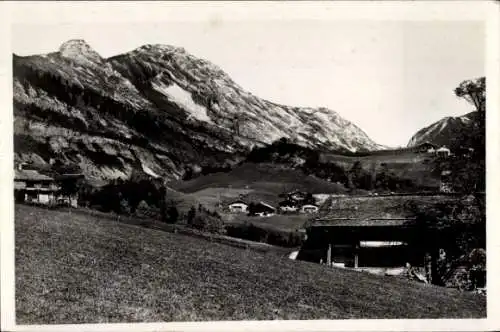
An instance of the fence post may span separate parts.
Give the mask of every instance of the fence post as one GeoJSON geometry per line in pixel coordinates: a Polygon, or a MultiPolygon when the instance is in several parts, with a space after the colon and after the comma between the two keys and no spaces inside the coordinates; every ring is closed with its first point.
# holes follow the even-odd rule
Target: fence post
{"type": "Polygon", "coordinates": [[[327,266],[331,266],[331,254],[332,252],[331,243],[328,244],[327,257],[327,266]]]}

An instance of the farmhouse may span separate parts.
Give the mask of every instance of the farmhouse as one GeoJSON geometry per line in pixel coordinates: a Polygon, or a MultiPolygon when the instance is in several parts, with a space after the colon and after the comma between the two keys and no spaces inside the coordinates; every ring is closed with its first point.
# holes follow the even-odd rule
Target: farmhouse
{"type": "Polygon", "coordinates": [[[300,210],[301,213],[317,213],[319,209],[318,206],[310,204],[305,204],[307,205],[303,205],[300,210]]]}
{"type": "Polygon", "coordinates": [[[279,207],[280,211],[285,212],[294,212],[298,211],[299,208],[297,204],[293,201],[289,200],[286,200],[279,203],[279,207]]]}
{"type": "Polygon", "coordinates": [[[75,186],[76,181],[84,176],[81,174],[64,174],[52,177],[42,174],[39,171],[30,169],[24,169],[23,164],[20,164],[15,171],[14,184],[14,193],[15,201],[21,203],[29,203],[45,205],[65,205],[74,207],[78,207],[78,195],[70,188],[75,186]]]}
{"type": "Polygon", "coordinates": [[[42,174],[35,170],[23,170],[21,166],[20,168],[15,170],[14,186],[15,198],[16,202],[23,202],[50,205],[56,203],[57,194],[60,189],[53,178],[42,174]]]}
{"type": "Polygon", "coordinates": [[[294,200],[295,201],[300,202],[305,200],[308,194],[297,190],[289,193],[288,192],[288,196],[290,200],[294,200]]]}
{"type": "Polygon", "coordinates": [[[270,216],[275,214],[276,210],[274,207],[262,201],[256,204],[250,204],[248,208],[249,215],[258,216],[270,216]]]}
{"type": "Polygon", "coordinates": [[[246,213],[248,210],[248,204],[247,204],[243,201],[240,200],[230,203],[228,207],[230,212],[235,213],[246,213]]]}
{"type": "Polygon", "coordinates": [[[439,157],[445,158],[449,157],[451,153],[449,149],[445,146],[442,146],[442,147],[436,150],[436,155],[439,157]]]}

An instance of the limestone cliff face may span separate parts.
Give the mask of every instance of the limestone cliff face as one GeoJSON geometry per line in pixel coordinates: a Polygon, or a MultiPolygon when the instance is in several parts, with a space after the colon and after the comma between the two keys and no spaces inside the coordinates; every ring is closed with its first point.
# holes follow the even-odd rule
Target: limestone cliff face
{"type": "Polygon", "coordinates": [[[13,56],[14,78],[15,151],[17,160],[43,162],[54,156],[80,164],[87,177],[103,181],[118,177],[127,178],[134,169],[154,176],[172,179],[181,177],[187,165],[221,165],[240,161],[254,145],[263,145],[284,137],[307,147],[324,149],[371,150],[379,148],[362,130],[342,118],[334,111],[323,108],[302,108],[279,105],[259,98],[247,92],[220,69],[209,62],[195,57],[180,48],[162,45],[146,45],[128,53],[104,59],[83,40],[72,40],[63,44],[57,52],[25,57],[13,56]]]}

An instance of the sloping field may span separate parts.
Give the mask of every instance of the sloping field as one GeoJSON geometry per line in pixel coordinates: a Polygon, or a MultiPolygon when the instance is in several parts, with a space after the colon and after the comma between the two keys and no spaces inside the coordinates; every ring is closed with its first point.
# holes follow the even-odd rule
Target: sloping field
{"type": "Polygon", "coordinates": [[[346,191],[343,186],[320,179],[313,176],[307,176],[300,171],[280,166],[276,164],[265,164],[245,163],[235,168],[228,172],[222,172],[210,174],[187,181],[176,181],[169,184],[172,188],[182,192],[193,193],[208,188],[221,188],[225,187],[249,189],[256,191],[263,191],[275,194],[296,190],[301,190],[313,193],[342,193],[346,191]]]}
{"type": "Polygon", "coordinates": [[[169,233],[63,211],[52,211],[26,206],[16,206],[16,319],[19,324],[132,322],[267,319],[300,319],[485,317],[485,299],[471,294],[462,294],[457,291],[414,283],[389,277],[380,277],[358,272],[328,268],[322,265],[288,260],[271,253],[265,254],[232,247],[182,235],[169,233]]]}
{"type": "Polygon", "coordinates": [[[188,212],[190,208],[194,206],[196,208],[201,202],[193,195],[183,193],[169,187],[166,187],[166,200],[174,202],[176,207],[181,214],[188,212]]]}
{"type": "Polygon", "coordinates": [[[376,161],[390,163],[415,163],[422,162],[426,159],[432,158],[433,155],[419,154],[412,152],[401,152],[403,153],[385,154],[375,154],[364,156],[349,156],[337,154],[329,153],[322,153],[320,156],[320,160],[324,162],[341,162],[352,163],[356,161],[376,161]]]}
{"type": "Polygon", "coordinates": [[[241,224],[246,223],[251,224],[265,228],[269,228],[274,229],[285,231],[294,231],[300,229],[304,226],[305,222],[314,217],[307,214],[279,214],[268,217],[254,217],[238,214],[228,214],[224,215],[224,219],[225,223],[230,224],[241,224]]]}
{"type": "Polygon", "coordinates": [[[404,153],[361,156],[347,156],[335,154],[329,154],[325,153],[320,156],[320,161],[332,163],[345,169],[346,170],[351,169],[355,162],[359,161],[362,168],[366,171],[373,171],[380,172],[385,163],[387,169],[400,179],[404,179],[411,180],[416,186],[424,188],[439,188],[439,179],[433,173],[432,161],[434,157],[432,155],[420,154],[409,152],[404,153]]]}

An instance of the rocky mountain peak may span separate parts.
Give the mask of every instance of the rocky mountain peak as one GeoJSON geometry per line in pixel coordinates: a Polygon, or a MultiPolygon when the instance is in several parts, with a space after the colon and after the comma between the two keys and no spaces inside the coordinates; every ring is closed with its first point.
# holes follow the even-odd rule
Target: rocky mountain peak
{"type": "Polygon", "coordinates": [[[186,53],[185,49],[183,48],[170,45],[162,44],[146,44],[136,49],[136,51],[143,52],[154,52],[163,51],[172,52],[174,51],[180,53],[186,53]]]}
{"type": "Polygon", "coordinates": [[[60,55],[64,57],[79,61],[99,63],[103,63],[103,59],[85,40],[81,39],[75,39],[67,41],[60,46],[59,51],[60,55]]]}

